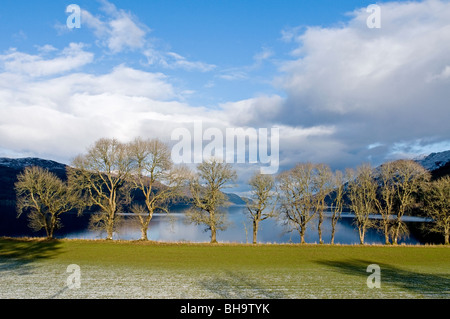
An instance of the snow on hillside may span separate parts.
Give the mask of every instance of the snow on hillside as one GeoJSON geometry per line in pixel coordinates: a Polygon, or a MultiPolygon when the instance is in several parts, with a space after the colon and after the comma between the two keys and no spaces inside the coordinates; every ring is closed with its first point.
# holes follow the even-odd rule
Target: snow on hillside
{"type": "Polygon", "coordinates": [[[423,158],[415,160],[425,168],[430,171],[436,170],[450,162],[450,150],[446,151],[437,153],[433,153],[423,158]]]}
{"type": "Polygon", "coordinates": [[[21,158],[17,159],[5,158],[0,158],[0,166],[5,166],[13,169],[20,170],[24,169],[25,167],[32,166],[37,166],[49,169],[50,170],[65,170],[66,166],[63,164],[54,161],[41,159],[37,158],[21,158]]]}

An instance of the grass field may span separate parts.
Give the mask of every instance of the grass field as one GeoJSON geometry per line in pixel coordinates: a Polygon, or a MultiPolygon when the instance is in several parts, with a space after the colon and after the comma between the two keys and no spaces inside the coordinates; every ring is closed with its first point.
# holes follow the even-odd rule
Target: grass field
{"type": "Polygon", "coordinates": [[[91,241],[73,240],[51,241],[0,239],[0,298],[205,298],[264,298],[268,299],[291,298],[450,298],[450,247],[438,246],[401,246],[395,247],[377,246],[284,245],[202,244],[148,243],[124,241],[91,241]],[[379,264],[381,271],[381,287],[369,289],[366,282],[370,274],[366,270],[370,264],[379,264]],[[81,272],[79,289],[68,289],[67,279],[72,274],[66,271],[70,264],[79,265],[81,272]]]}

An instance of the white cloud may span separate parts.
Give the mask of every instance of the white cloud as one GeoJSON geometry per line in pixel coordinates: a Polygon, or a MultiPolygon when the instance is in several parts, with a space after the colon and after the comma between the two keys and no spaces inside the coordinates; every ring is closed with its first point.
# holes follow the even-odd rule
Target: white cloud
{"type": "Polygon", "coordinates": [[[273,124],[273,119],[282,109],[284,100],[279,96],[276,95],[272,96],[261,96],[234,102],[229,102],[221,104],[220,106],[224,114],[223,118],[234,125],[241,126],[267,127],[273,124]]]}
{"type": "Polygon", "coordinates": [[[146,57],[148,65],[158,65],[164,68],[169,69],[182,69],[187,71],[191,71],[208,72],[216,68],[216,66],[212,64],[208,64],[200,61],[189,61],[184,57],[174,52],[167,52],[159,51],[153,48],[146,48],[142,53],[146,57]]]}
{"type": "Polygon", "coordinates": [[[271,58],[275,54],[272,50],[268,48],[264,48],[252,57],[254,62],[250,65],[246,65],[238,67],[233,67],[221,70],[220,74],[216,76],[218,78],[229,81],[255,80],[255,77],[251,75],[253,74],[261,68],[265,62],[271,58]]]}
{"type": "Polygon", "coordinates": [[[200,61],[190,61],[178,53],[156,49],[153,44],[147,38],[147,34],[151,31],[149,27],[140,22],[138,18],[131,14],[123,10],[119,9],[113,4],[105,0],[102,0],[102,10],[106,13],[106,17],[95,16],[86,10],[82,10],[82,18],[83,24],[92,29],[99,45],[108,48],[110,52],[116,54],[128,50],[138,51],[146,58],[149,65],[156,64],[165,68],[172,69],[181,69],[189,71],[194,71],[207,72],[213,70],[216,66],[212,64],[205,63],[200,61]]]}
{"type": "Polygon", "coordinates": [[[446,65],[440,73],[431,75],[427,78],[427,82],[437,81],[444,80],[450,78],[450,65],[446,65]]]}
{"type": "Polygon", "coordinates": [[[352,13],[350,21],[342,26],[329,28],[311,27],[299,35],[297,29],[289,30],[283,34],[284,40],[299,44],[292,52],[294,59],[285,62],[280,69],[284,74],[276,79],[275,84],[288,93],[286,102],[276,119],[288,125],[312,127],[320,125],[332,125],[337,128],[332,138],[343,146],[340,150],[357,157],[361,161],[367,159],[369,154],[383,151],[385,156],[388,149],[400,141],[413,142],[419,138],[430,138],[450,141],[450,132],[448,128],[448,102],[450,98],[448,87],[448,66],[450,62],[450,2],[432,0],[420,2],[394,2],[381,4],[382,29],[369,29],[366,24],[369,13],[363,8],[352,13]],[[379,142],[384,147],[366,148],[379,142]]]}
{"type": "Polygon", "coordinates": [[[143,48],[146,43],[146,36],[149,31],[149,28],[139,22],[138,19],[131,14],[117,8],[112,4],[106,1],[103,1],[103,9],[107,14],[106,22],[99,17],[94,16],[89,12],[85,10],[81,10],[83,24],[94,30],[94,33],[99,40],[101,44],[109,48],[112,53],[118,53],[128,49],[134,50],[143,48]]]}
{"type": "Polygon", "coordinates": [[[210,121],[211,118],[221,118],[214,112],[201,107],[195,108],[187,104],[177,101],[177,95],[165,75],[158,73],[151,73],[120,65],[108,73],[97,75],[85,73],[76,73],[48,78],[27,77],[19,73],[0,73],[0,145],[6,154],[27,154],[32,153],[40,156],[59,159],[64,158],[67,162],[78,153],[84,152],[85,148],[101,137],[114,137],[127,141],[137,136],[150,137],[158,137],[169,142],[171,131],[177,127],[189,125],[195,120],[210,121]]]}
{"type": "MultiPolygon", "coordinates": [[[[40,55],[32,55],[20,52],[14,49],[10,49],[6,54],[0,56],[0,64],[2,69],[7,72],[14,73],[18,73],[34,77],[53,75],[62,73],[74,70],[92,62],[95,54],[83,50],[84,45],[82,44],[71,43],[68,47],[62,50],[55,58],[45,59],[40,55]]],[[[46,53],[57,50],[53,47],[48,45],[41,48],[40,51],[46,53]]]]}
{"type": "Polygon", "coordinates": [[[243,80],[247,80],[249,77],[248,73],[241,68],[233,68],[231,69],[223,70],[217,77],[221,79],[227,80],[230,81],[243,80]]]}
{"type": "Polygon", "coordinates": [[[102,21],[99,17],[96,17],[92,15],[89,11],[82,9],[81,12],[81,18],[83,22],[83,25],[85,25],[89,28],[93,29],[94,33],[97,38],[100,38],[108,35],[109,32],[107,23],[102,21]]]}
{"type": "Polygon", "coordinates": [[[185,57],[173,52],[169,52],[165,54],[167,58],[161,61],[164,66],[170,68],[179,68],[184,69],[189,71],[196,70],[203,72],[207,72],[212,70],[217,66],[197,61],[196,62],[188,61],[185,57]]]}
{"type": "Polygon", "coordinates": [[[257,67],[259,67],[264,61],[269,59],[270,58],[274,55],[274,53],[271,49],[267,48],[262,48],[264,49],[260,52],[254,55],[253,60],[254,58],[255,63],[254,68],[257,67]]]}
{"type": "Polygon", "coordinates": [[[293,41],[298,37],[299,33],[303,28],[304,27],[299,26],[297,27],[291,27],[281,30],[281,40],[288,43],[293,41]]]}
{"type": "Polygon", "coordinates": [[[394,144],[388,156],[395,159],[402,158],[416,158],[420,155],[426,155],[430,154],[434,152],[440,152],[443,150],[450,150],[450,141],[444,141],[436,142],[432,140],[418,139],[407,143],[399,142],[394,144]]]}
{"type": "Polygon", "coordinates": [[[151,73],[138,70],[121,65],[114,68],[112,72],[105,75],[95,76],[91,76],[78,84],[78,86],[84,85],[84,92],[91,94],[103,94],[106,92],[113,94],[128,96],[146,97],[151,99],[164,100],[174,97],[174,91],[173,86],[166,82],[166,76],[161,73],[151,73]]]}
{"type": "Polygon", "coordinates": [[[109,22],[110,30],[110,36],[108,40],[108,45],[109,49],[113,52],[121,52],[125,48],[130,48],[134,49],[143,47],[145,43],[144,38],[147,32],[141,27],[140,27],[132,20],[130,16],[122,12],[118,18],[114,19],[109,22]]]}
{"type": "Polygon", "coordinates": [[[59,50],[53,46],[49,44],[45,44],[47,45],[40,46],[36,46],[39,52],[44,54],[52,52],[59,50]]]}

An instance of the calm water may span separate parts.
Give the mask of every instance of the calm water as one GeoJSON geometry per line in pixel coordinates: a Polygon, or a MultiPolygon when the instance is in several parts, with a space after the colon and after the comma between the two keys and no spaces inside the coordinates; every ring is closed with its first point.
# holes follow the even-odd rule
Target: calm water
{"type": "MultiPolygon", "coordinates": [[[[210,242],[210,232],[204,232],[205,227],[185,223],[185,218],[183,212],[172,213],[170,217],[165,214],[155,214],[152,220],[147,234],[150,240],[161,241],[167,241],[210,242]]],[[[228,217],[231,224],[228,229],[217,233],[217,241],[222,242],[252,243],[252,223],[244,213],[246,211],[244,206],[233,206],[228,209],[228,217]]],[[[289,232],[280,220],[269,219],[260,223],[258,234],[258,243],[299,243],[300,239],[297,230],[289,232]]],[[[359,244],[358,230],[353,224],[353,215],[343,213],[341,219],[336,226],[335,243],[346,244],[359,244]]],[[[131,240],[138,240],[141,235],[139,227],[133,223],[129,216],[125,215],[125,221],[118,231],[114,235],[114,239],[131,240]]],[[[69,230],[62,228],[57,237],[85,239],[97,239],[106,238],[105,233],[91,231],[87,229],[69,230]]],[[[317,230],[317,222],[313,220],[309,223],[305,238],[306,243],[314,243],[319,241],[317,230]]],[[[369,244],[384,243],[384,236],[375,230],[371,229],[366,232],[365,242],[369,244]]],[[[326,218],[322,226],[323,241],[329,244],[331,233],[331,218],[326,218]]],[[[416,244],[421,243],[410,234],[409,238],[402,239],[399,243],[416,244]]],[[[409,222],[422,221],[416,218],[411,218],[409,222]]]]}

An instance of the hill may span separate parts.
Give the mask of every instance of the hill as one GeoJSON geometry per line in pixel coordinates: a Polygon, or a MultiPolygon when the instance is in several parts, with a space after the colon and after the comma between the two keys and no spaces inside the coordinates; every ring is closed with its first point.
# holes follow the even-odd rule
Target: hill
{"type": "MultiPolygon", "coordinates": [[[[50,171],[63,180],[67,179],[66,171],[68,166],[54,161],[37,158],[21,158],[17,159],[5,158],[0,158],[0,236],[10,236],[18,232],[31,235],[39,235],[34,233],[28,234],[29,230],[23,227],[26,222],[26,216],[21,216],[20,219],[23,222],[18,222],[16,215],[16,194],[14,189],[14,185],[17,181],[17,177],[26,167],[35,166],[41,167],[50,171]]],[[[185,208],[190,205],[190,196],[184,196],[169,203],[170,209],[177,210],[185,208]]],[[[237,194],[225,194],[232,205],[241,205],[246,203],[237,194]]],[[[136,201],[143,200],[141,192],[136,192],[133,195],[136,201]]],[[[71,227],[70,223],[63,222],[66,228],[71,227]]],[[[77,219],[77,224],[81,223],[77,219]]]]}
{"type": "Polygon", "coordinates": [[[436,171],[450,164],[450,150],[446,151],[436,153],[432,153],[425,157],[421,159],[417,159],[415,160],[425,168],[431,172],[436,171]]]}
{"type": "MultiPolygon", "coordinates": [[[[17,177],[26,167],[35,166],[41,167],[50,171],[63,180],[67,179],[66,171],[68,167],[67,165],[50,160],[48,160],[37,158],[22,158],[16,159],[4,158],[0,158],[0,205],[4,201],[15,201],[15,196],[14,185],[17,180],[17,177]]],[[[231,203],[239,205],[246,203],[243,199],[237,195],[232,193],[227,193],[226,196],[231,203]]]]}
{"type": "Polygon", "coordinates": [[[437,153],[433,153],[421,159],[417,159],[416,161],[429,171],[431,172],[432,178],[433,180],[438,179],[445,176],[450,175],[450,150],[446,151],[437,153]]]}
{"type": "MultiPolygon", "coordinates": [[[[38,166],[47,169],[65,181],[66,177],[66,165],[54,161],[37,158],[22,158],[18,159],[0,158],[0,236],[14,236],[18,234],[22,236],[42,236],[44,231],[35,233],[28,228],[26,220],[26,216],[23,215],[19,218],[17,218],[16,207],[16,195],[14,185],[17,181],[17,177],[26,167],[33,166],[38,166]]],[[[65,228],[70,229],[80,227],[64,221],[63,223],[65,228]]],[[[78,221],[81,222],[83,218],[78,221]]]]}

